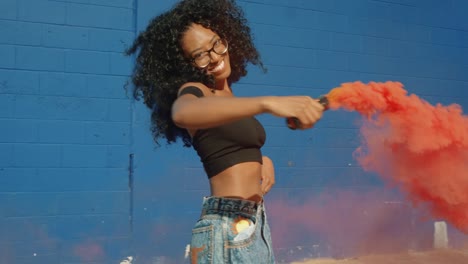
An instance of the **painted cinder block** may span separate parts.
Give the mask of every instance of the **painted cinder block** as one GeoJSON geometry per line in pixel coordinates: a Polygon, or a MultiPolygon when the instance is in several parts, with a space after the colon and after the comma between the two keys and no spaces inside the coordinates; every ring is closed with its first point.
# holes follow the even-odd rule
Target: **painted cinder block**
{"type": "Polygon", "coordinates": [[[105,52],[86,51],[78,50],[67,50],[66,53],[66,57],[65,70],[68,72],[78,73],[101,74],[110,74],[110,64],[109,53],[105,52]]]}
{"type": "Polygon", "coordinates": [[[85,144],[85,125],[81,122],[77,121],[61,120],[44,120],[40,122],[39,121],[37,126],[38,134],[38,142],[42,143],[55,144],[85,144]]]}
{"type": "Polygon", "coordinates": [[[128,9],[88,4],[68,3],[67,6],[67,12],[66,23],[69,25],[96,28],[117,29],[130,31],[134,29],[133,20],[133,9],[128,9]]]}
{"type": "Polygon", "coordinates": [[[118,52],[122,53],[131,45],[135,36],[135,32],[123,30],[102,29],[96,28],[88,28],[88,45],[89,50],[118,52]]]}
{"type": "Polygon", "coordinates": [[[14,142],[21,143],[32,143],[38,141],[37,134],[37,123],[26,120],[11,119],[7,119],[2,121],[2,129],[0,129],[0,143],[10,143],[14,142]]]}
{"type": "Polygon", "coordinates": [[[87,97],[87,76],[82,74],[61,73],[53,72],[42,72],[40,75],[40,94],[47,96],[55,96],[78,97],[87,97]]]}
{"type": "Polygon", "coordinates": [[[130,125],[126,122],[122,123],[118,122],[89,122],[85,124],[85,143],[92,145],[125,145],[129,144],[130,140],[130,125]]]}
{"type": "Polygon", "coordinates": [[[44,25],[43,45],[47,47],[59,48],[74,49],[87,49],[89,41],[88,30],[87,28],[64,25],[44,25]]]}
{"type": "Polygon", "coordinates": [[[2,44],[1,46],[0,44],[0,57],[2,58],[0,61],[0,68],[14,68],[15,66],[15,54],[16,56],[15,46],[2,44]]]}
{"type": "Polygon", "coordinates": [[[28,22],[24,22],[13,20],[0,20],[0,44],[10,44],[27,45],[31,45],[38,46],[42,44],[42,41],[44,25],[36,23],[28,22]]]}
{"type": "Polygon", "coordinates": [[[132,120],[132,114],[133,108],[131,102],[127,99],[116,99],[114,100],[109,100],[108,103],[109,108],[108,111],[109,115],[107,117],[109,121],[126,122],[131,122],[132,120]]]}
{"type": "Polygon", "coordinates": [[[39,93],[39,73],[31,71],[21,71],[12,69],[4,70],[0,69],[0,94],[26,94],[33,95],[39,93]]]}
{"type": "Polygon", "coordinates": [[[84,192],[78,192],[58,193],[54,194],[57,198],[56,207],[56,213],[62,215],[81,215],[104,214],[120,214],[125,215],[129,214],[128,203],[129,205],[129,196],[128,192],[91,192],[88,191],[84,192]]]}
{"type": "Polygon", "coordinates": [[[107,147],[104,145],[62,145],[62,167],[89,168],[106,168],[107,147]]]}
{"type": "Polygon", "coordinates": [[[25,21],[59,24],[64,24],[66,19],[67,12],[66,11],[66,3],[57,1],[35,1],[21,0],[17,0],[18,20],[25,21]]]}
{"type": "MultiPolygon", "coordinates": [[[[29,186],[22,186],[18,187],[25,191],[64,192],[71,192],[88,191],[92,192],[103,191],[123,191],[128,192],[129,182],[127,168],[87,168],[85,163],[83,161],[83,167],[70,168],[39,168],[34,172],[36,173],[35,177],[29,177],[28,182],[29,186]]],[[[22,176],[25,178],[28,176],[22,176]]]]}
{"type": "Polygon", "coordinates": [[[52,71],[56,72],[65,70],[65,53],[63,50],[52,48],[37,47],[27,46],[16,46],[16,68],[20,69],[29,70],[52,71]]]}
{"type": "Polygon", "coordinates": [[[5,0],[0,2],[0,18],[3,19],[16,19],[17,15],[17,0],[5,0]]]}

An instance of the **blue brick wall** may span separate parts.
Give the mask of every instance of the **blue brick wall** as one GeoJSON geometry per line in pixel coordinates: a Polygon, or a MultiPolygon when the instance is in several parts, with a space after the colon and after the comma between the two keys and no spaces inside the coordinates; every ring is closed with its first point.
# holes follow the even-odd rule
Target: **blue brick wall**
{"type": "MultiPolygon", "coordinates": [[[[130,100],[123,88],[132,69],[132,59],[122,56],[122,51],[145,26],[150,18],[173,5],[176,0],[1,0],[0,5],[0,202],[0,263],[116,263],[130,255],[137,257],[135,263],[182,263],[193,223],[197,220],[202,196],[209,194],[208,184],[195,151],[177,146],[155,148],[149,130],[149,113],[141,103],[130,100]],[[134,154],[133,181],[129,176],[129,154],[134,154]]],[[[457,103],[468,109],[468,20],[464,19],[468,4],[465,0],[319,0],[313,1],[287,0],[239,0],[249,20],[268,73],[251,68],[249,76],[233,87],[239,96],[303,94],[318,96],[343,82],[396,80],[403,82],[408,90],[433,103],[457,103]]],[[[375,231],[368,226],[389,231],[408,249],[423,249],[432,233],[430,221],[414,224],[418,215],[393,189],[384,188],[381,178],[360,170],[353,158],[353,151],[359,145],[358,114],[341,111],[327,112],[313,131],[291,131],[284,127],[284,120],[265,115],[259,116],[269,135],[263,152],[275,161],[277,183],[267,200],[276,254],[280,263],[307,257],[353,255],[368,244],[348,240],[375,237],[375,231]],[[393,230],[405,230],[409,238],[400,238],[393,230]]],[[[452,243],[466,243],[466,237],[451,229],[452,243]]]]}
{"type": "Polygon", "coordinates": [[[0,127],[0,263],[117,263],[130,254],[131,224],[131,197],[128,168],[131,145],[131,102],[126,95],[124,87],[130,73],[131,60],[123,55],[123,51],[135,37],[134,0],[108,1],[104,0],[94,1],[5,0],[0,2],[0,127]]]}

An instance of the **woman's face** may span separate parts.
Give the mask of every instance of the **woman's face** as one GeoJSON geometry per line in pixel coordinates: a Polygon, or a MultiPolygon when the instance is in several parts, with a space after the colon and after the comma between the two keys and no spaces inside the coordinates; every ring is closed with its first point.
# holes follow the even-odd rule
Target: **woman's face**
{"type": "Polygon", "coordinates": [[[213,31],[198,24],[192,24],[184,34],[181,40],[181,45],[185,55],[187,58],[192,59],[195,66],[201,69],[206,69],[207,74],[213,75],[216,81],[227,79],[231,72],[227,43],[226,43],[213,31]]]}

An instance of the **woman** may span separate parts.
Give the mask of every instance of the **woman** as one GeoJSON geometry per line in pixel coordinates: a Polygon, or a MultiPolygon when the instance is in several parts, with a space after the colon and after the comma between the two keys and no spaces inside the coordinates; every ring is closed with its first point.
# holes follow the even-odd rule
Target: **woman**
{"type": "Polygon", "coordinates": [[[262,126],[253,116],[266,113],[281,117],[295,117],[300,121],[301,129],[311,128],[322,116],[323,106],[315,100],[307,96],[272,96],[241,98],[234,96],[231,85],[247,74],[246,65],[250,63],[263,67],[259,54],[253,43],[249,28],[241,10],[233,0],[182,0],[170,10],[156,17],[138,37],[126,53],[130,54],[137,53],[137,60],[132,79],[135,86],[135,97],[142,95],[145,103],[152,111],[152,130],[156,143],[164,137],[169,145],[180,138],[186,146],[193,146],[200,157],[210,182],[211,196],[203,198],[202,215],[192,231],[191,254],[192,263],[274,263],[270,234],[262,199],[272,187],[275,181],[272,161],[261,153],[260,149],[265,141],[265,132],[262,126]]]}

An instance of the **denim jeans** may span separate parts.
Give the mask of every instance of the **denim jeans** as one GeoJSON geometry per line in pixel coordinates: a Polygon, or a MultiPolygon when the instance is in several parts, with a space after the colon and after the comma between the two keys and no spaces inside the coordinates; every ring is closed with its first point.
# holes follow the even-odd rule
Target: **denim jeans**
{"type": "Polygon", "coordinates": [[[192,230],[191,253],[191,263],[203,264],[210,263],[216,264],[221,263],[249,263],[268,264],[275,263],[274,256],[272,249],[270,229],[268,225],[263,203],[257,203],[253,201],[218,197],[204,197],[201,219],[196,224],[192,230]]]}

